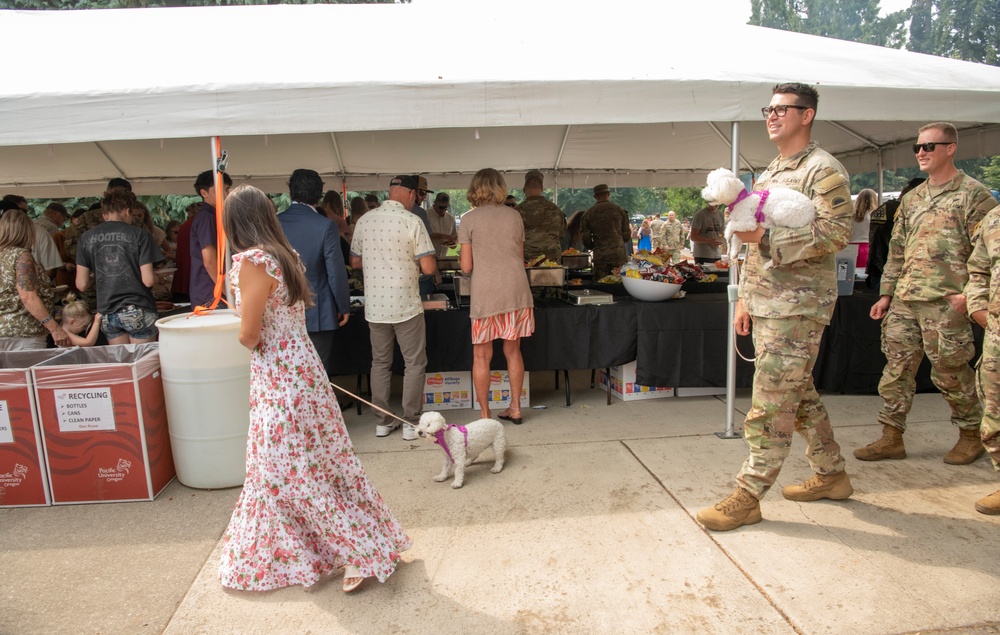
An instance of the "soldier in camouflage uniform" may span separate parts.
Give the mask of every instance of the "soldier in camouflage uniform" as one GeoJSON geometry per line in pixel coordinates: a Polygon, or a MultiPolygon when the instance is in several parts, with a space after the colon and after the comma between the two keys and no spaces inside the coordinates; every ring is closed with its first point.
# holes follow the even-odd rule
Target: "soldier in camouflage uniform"
{"type": "MultiPolygon", "coordinates": [[[[985,216],[971,257],[968,262],[969,279],[964,289],[969,317],[986,329],[982,355],[979,363],[977,389],[983,404],[983,417],[981,421],[981,440],[992,460],[995,469],[1000,471],[1000,205],[985,216]]],[[[975,502],[975,507],[981,514],[1000,515],[1000,490],[975,502]]]]}
{"type": "Polygon", "coordinates": [[[751,406],[743,428],[751,452],[736,479],[737,487],[733,494],[712,507],[701,510],[696,517],[706,528],[721,532],[761,521],[759,501],[774,483],[790,448],[793,432],[798,431],[807,441],[806,455],[815,474],[805,483],[783,487],[783,497],[793,501],[842,500],[854,493],[825,408],[814,386],[812,374],[825,325],[830,322],[837,295],[835,253],[847,245],[852,231],[852,207],[846,171],[837,160],[809,140],[819,98],[814,88],[801,84],[781,84],[774,87],[770,106],[764,109],[769,136],[776,144],[780,153],[757,181],[754,191],[782,188],[794,189],[810,197],[816,208],[816,220],[802,228],[762,228],[737,234],[748,246],[734,322],[736,333],[747,335],[752,321],[756,359],[751,406]],[[763,266],[770,258],[774,264],[768,269],[763,266]]]}
{"type": "Polygon", "coordinates": [[[671,253],[670,264],[675,264],[681,261],[681,250],[683,249],[685,241],[685,233],[682,223],[676,219],[676,213],[671,210],[668,214],[668,218],[662,225],[660,229],[660,242],[663,246],[663,249],[671,253]]]}
{"type": "Polygon", "coordinates": [[[972,252],[978,224],[995,203],[988,190],[956,168],[953,159],[957,144],[957,132],[953,125],[941,122],[921,127],[915,149],[920,168],[930,178],[903,196],[897,211],[880,288],[881,297],[869,313],[874,320],[882,319],[882,350],[887,360],[878,389],[884,402],[877,419],[883,426],[882,437],[853,453],[860,460],[902,459],[907,457],[902,439],[916,386],[915,375],[925,352],[932,366],[931,378],[952,409],[951,421],[959,428],[959,441],[943,458],[949,464],[970,464],[984,453],[979,432],[983,412],[975,391],[975,375],[969,364],[974,355],[974,342],[962,292],[968,278],[967,261],[972,252]]]}
{"type": "Polygon", "coordinates": [[[566,218],[560,208],[542,196],[543,176],[539,170],[531,170],[525,176],[524,193],[527,198],[515,207],[521,215],[524,227],[524,259],[528,261],[542,255],[551,260],[559,263],[562,251],[561,241],[566,225],[566,218]]]}
{"type": "Polygon", "coordinates": [[[585,248],[593,250],[592,277],[595,282],[608,275],[616,275],[626,260],[625,243],[631,240],[631,232],[627,212],[619,206],[609,201],[610,189],[606,184],[600,184],[594,187],[594,196],[597,203],[585,212],[581,221],[581,234],[585,248]]]}

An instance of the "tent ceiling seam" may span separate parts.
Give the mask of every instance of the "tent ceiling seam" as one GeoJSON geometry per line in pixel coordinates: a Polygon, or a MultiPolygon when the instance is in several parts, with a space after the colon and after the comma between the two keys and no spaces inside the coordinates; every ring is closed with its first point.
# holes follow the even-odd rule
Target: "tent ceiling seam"
{"type": "Polygon", "coordinates": [[[128,179],[129,178],[125,173],[116,163],[101,144],[101,142],[94,142],[94,145],[117,172],[117,174],[124,178],[128,179]]]}

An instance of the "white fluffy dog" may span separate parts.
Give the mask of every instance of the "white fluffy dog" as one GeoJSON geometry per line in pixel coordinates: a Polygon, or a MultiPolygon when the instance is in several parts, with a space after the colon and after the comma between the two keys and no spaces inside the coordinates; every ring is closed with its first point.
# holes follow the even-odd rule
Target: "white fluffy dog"
{"type": "Polygon", "coordinates": [[[473,463],[485,449],[492,447],[495,457],[495,462],[491,472],[495,474],[503,470],[506,444],[505,432],[501,422],[491,419],[480,419],[463,426],[447,424],[441,413],[433,411],[422,414],[416,427],[419,435],[441,446],[445,454],[441,473],[434,477],[434,481],[442,482],[447,479],[453,466],[455,477],[451,487],[456,489],[463,487],[465,467],[473,463]]]}
{"type": "Polygon", "coordinates": [[[733,232],[753,231],[759,225],[769,228],[777,226],[784,227],[801,227],[815,220],[816,210],[810,199],[800,192],[785,188],[747,193],[743,184],[729,169],[719,168],[708,174],[706,187],[702,191],[702,198],[711,205],[725,204],[729,206],[730,217],[725,229],[725,236],[729,244],[729,258],[734,263],[743,244],[733,232]]]}

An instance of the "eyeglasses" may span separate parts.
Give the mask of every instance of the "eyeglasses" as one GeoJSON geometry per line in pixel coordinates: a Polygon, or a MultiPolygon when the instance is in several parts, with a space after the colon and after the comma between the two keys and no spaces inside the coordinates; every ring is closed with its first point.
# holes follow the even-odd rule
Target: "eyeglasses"
{"type": "Polygon", "coordinates": [[[784,117],[787,113],[788,108],[794,108],[800,110],[807,110],[811,107],[795,105],[776,105],[774,106],[763,107],[761,110],[763,116],[766,120],[773,113],[778,117],[784,117]]]}
{"type": "Polygon", "coordinates": [[[912,146],[914,154],[918,154],[922,150],[928,153],[933,152],[938,145],[948,145],[956,142],[927,142],[925,143],[917,143],[912,146]]]}
{"type": "Polygon", "coordinates": [[[421,195],[425,196],[429,193],[428,192],[427,190],[420,189],[415,190],[421,195]]]}
{"type": "Polygon", "coordinates": [[[516,203],[512,202],[508,202],[503,204],[506,206],[511,207],[516,207],[516,203]]]}

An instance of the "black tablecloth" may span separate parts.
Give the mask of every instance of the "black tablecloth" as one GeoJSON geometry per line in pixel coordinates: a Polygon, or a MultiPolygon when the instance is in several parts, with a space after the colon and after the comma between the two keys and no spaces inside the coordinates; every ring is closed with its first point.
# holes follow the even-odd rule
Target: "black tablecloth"
{"type": "MultiPolygon", "coordinates": [[[[526,371],[606,368],[637,360],[637,382],[648,386],[695,387],[726,386],[726,334],[728,327],[728,301],[725,293],[703,293],[661,302],[644,302],[616,294],[614,305],[572,305],[551,297],[536,298],[535,314],[536,328],[533,337],[521,339],[526,371]]],[[[880,323],[869,318],[869,310],[878,295],[858,292],[838,298],[830,326],[826,330],[814,371],[817,389],[855,394],[875,394],[885,361],[880,349],[880,323]]],[[[471,322],[468,307],[426,312],[428,372],[472,370],[471,322]]],[[[331,375],[349,375],[369,373],[371,361],[368,327],[362,312],[356,312],[336,335],[331,363],[331,375]]],[[[752,385],[753,365],[738,359],[735,386],[746,387],[752,385]]],[[[918,375],[918,391],[934,390],[929,378],[929,365],[925,360],[918,375]]],[[[500,341],[494,347],[492,369],[506,368],[500,341]]],[[[753,357],[753,345],[750,337],[737,337],[737,344],[745,356],[753,357]]],[[[394,369],[400,373],[404,365],[397,349],[394,369]]],[[[982,330],[976,327],[977,349],[981,348],[982,330]]]]}

